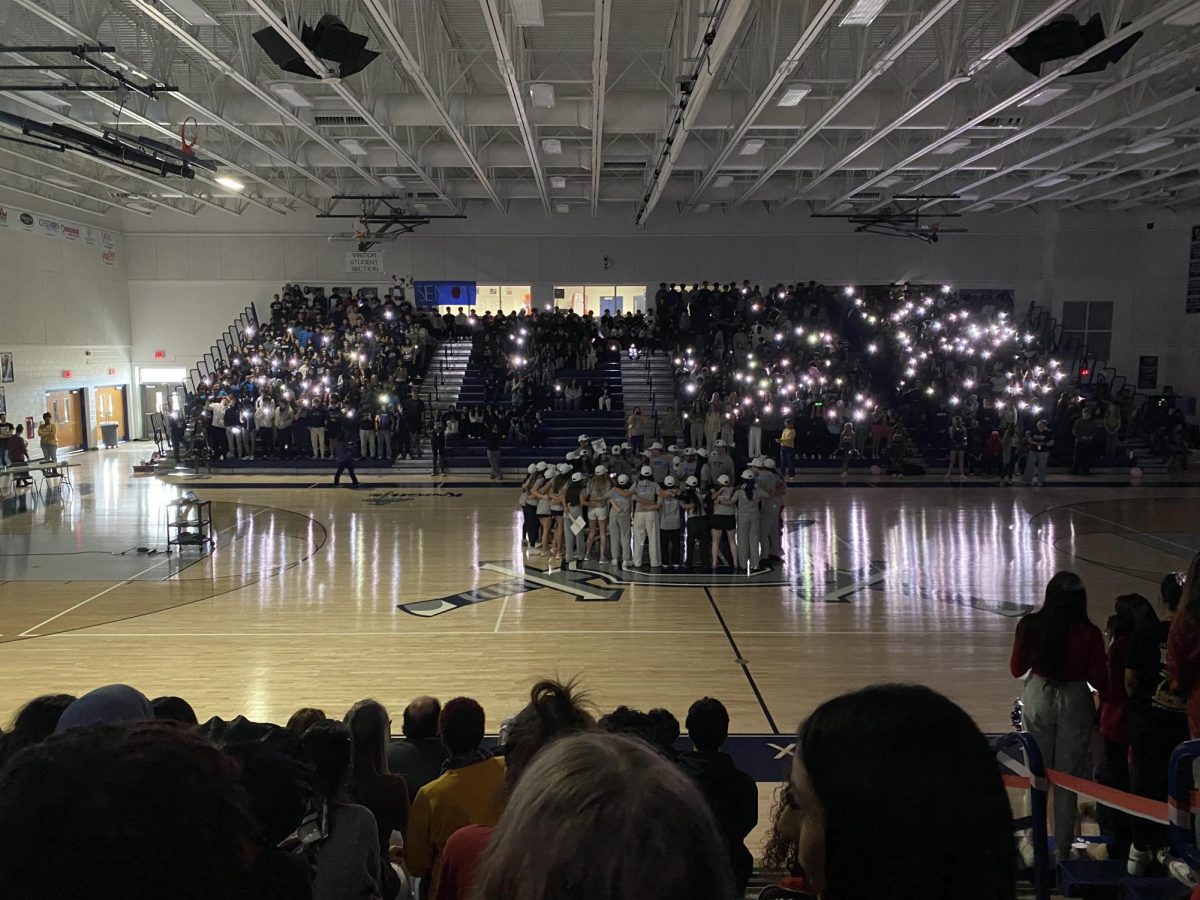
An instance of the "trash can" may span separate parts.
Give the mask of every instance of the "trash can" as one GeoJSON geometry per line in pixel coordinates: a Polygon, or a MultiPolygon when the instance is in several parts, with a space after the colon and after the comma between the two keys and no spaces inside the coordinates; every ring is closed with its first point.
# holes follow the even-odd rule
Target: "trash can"
{"type": "Polygon", "coordinates": [[[103,446],[107,448],[115,448],[118,444],[118,432],[119,424],[115,423],[100,423],[100,428],[103,446]]]}

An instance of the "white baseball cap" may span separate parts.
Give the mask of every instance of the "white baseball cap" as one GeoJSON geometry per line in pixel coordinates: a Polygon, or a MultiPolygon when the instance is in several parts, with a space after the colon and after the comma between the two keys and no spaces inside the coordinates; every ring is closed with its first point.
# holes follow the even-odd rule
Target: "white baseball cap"
{"type": "Polygon", "coordinates": [[[776,460],[772,457],[768,457],[764,459],[763,464],[767,469],[775,469],[777,466],[776,460]]]}
{"type": "Polygon", "coordinates": [[[667,452],[674,454],[679,451],[678,445],[672,444],[666,448],[667,452]]]}
{"type": "Polygon", "coordinates": [[[747,464],[751,467],[764,468],[764,458],[760,456],[756,456],[747,464]]]}
{"type": "Polygon", "coordinates": [[[573,460],[578,459],[578,453],[575,451],[569,451],[565,454],[565,458],[569,460],[573,460]]]}
{"type": "Polygon", "coordinates": [[[690,487],[695,487],[699,485],[699,479],[694,475],[688,477],[685,482],[686,485],[690,487]]]}
{"type": "Polygon", "coordinates": [[[540,461],[536,464],[535,468],[539,471],[543,470],[547,468],[549,464],[544,461],[540,461]]]}
{"type": "Polygon", "coordinates": [[[538,466],[532,463],[527,466],[527,473],[532,474],[538,470],[538,466]]]}
{"type": "Polygon", "coordinates": [[[594,474],[599,475],[606,475],[608,471],[607,467],[603,465],[597,465],[594,470],[594,474]]]}
{"type": "Polygon", "coordinates": [[[661,442],[655,442],[651,443],[650,448],[652,450],[662,450],[663,446],[661,442]]]}
{"type": "Polygon", "coordinates": [[[565,474],[571,471],[572,467],[567,463],[559,463],[556,468],[557,472],[561,474],[565,474]]]}
{"type": "Polygon", "coordinates": [[[625,486],[629,484],[630,480],[629,476],[625,474],[621,474],[617,479],[619,486],[625,486]]]}
{"type": "Polygon", "coordinates": [[[730,484],[730,478],[727,474],[723,474],[718,477],[717,481],[719,485],[726,486],[730,484]]]}
{"type": "Polygon", "coordinates": [[[708,450],[704,448],[699,448],[696,452],[699,456],[703,458],[707,458],[709,454],[708,450]]]}
{"type": "Polygon", "coordinates": [[[719,449],[725,448],[729,445],[722,439],[718,439],[715,443],[715,447],[719,449]]]}
{"type": "Polygon", "coordinates": [[[652,470],[650,466],[642,466],[639,473],[643,476],[648,476],[652,475],[652,470]]]}
{"type": "Polygon", "coordinates": [[[674,456],[672,459],[672,463],[675,465],[678,465],[682,463],[682,458],[678,456],[674,456]]]}
{"type": "Polygon", "coordinates": [[[589,436],[586,434],[580,434],[578,437],[578,442],[584,442],[589,441],[589,436]]]}
{"type": "Polygon", "coordinates": [[[664,486],[671,487],[675,486],[676,480],[673,476],[669,475],[664,478],[664,486]]]}
{"type": "Polygon", "coordinates": [[[571,476],[571,482],[578,482],[582,481],[585,477],[582,472],[574,472],[571,476]]]}
{"type": "Polygon", "coordinates": [[[689,447],[684,450],[684,456],[692,456],[697,455],[697,449],[689,447]]]}
{"type": "Polygon", "coordinates": [[[741,474],[742,479],[754,479],[755,477],[754,473],[751,468],[746,468],[741,474]]]}

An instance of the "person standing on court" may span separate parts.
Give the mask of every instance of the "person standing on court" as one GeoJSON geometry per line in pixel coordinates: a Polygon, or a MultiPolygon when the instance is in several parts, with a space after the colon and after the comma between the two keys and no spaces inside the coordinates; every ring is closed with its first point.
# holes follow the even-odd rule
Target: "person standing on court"
{"type": "MultiPolygon", "coordinates": [[[[339,485],[342,472],[347,472],[354,487],[359,485],[354,466],[355,460],[355,450],[352,442],[343,438],[334,440],[334,458],[337,464],[333,485],[339,485]]],[[[348,420],[352,416],[353,411],[347,407],[343,419],[348,420]]]]}
{"type": "Polygon", "coordinates": [[[643,554],[643,543],[648,541],[650,565],[654,570],[661,566],[660,541],[658,487],[653,477],[653,471],[649,465],[642,467],[640,471],[641,476],[634,487],[633,496],[634,504],[633,527],[633,552],[632,565],[626,568],[636,568],[642,566],[643,554]]]}
{"type": "Polygon", "coordinates": [[[735,509],[737,537],[737,569],[742,572],[758,572],[760,567],[760,539],[761,519],[763,502],[761,492],[756,489],[756,477],[753,469],[746,469],[741,474],[742,483],[733,493],[733,505],[735,509]]]}
{"type": "Polygon", "coordinates": [[[781,511],[785,488],[784,480],[777,474],[775,459],[768,457],[761,457],[751,465],[755,472],[757,493],[761,493],[762,501],[762,510],[760,520],[760,542],[762,547],[761,560],[768,562],[782,562],[782,544],[781,511]]]}
{"type": "Polygon", "coordinates": [[[609,514],[608,520],[609,536],[609,545],[612,565],[618,566],[631,564],[631,556],[630,541],[633,503],[629,474],[620,474],[608,492],[609,514]]]}
{"type": "Polygon", "coordinates": [[[503,480],[500,456],[502,437],[498,425],[493,424],[485,437],[486,451],[489,463],[491,480],[503,480]]]}
{"type": "Polygon", "coordinates": [[[1055,443],[1054,434],[1050,431],[1047,421],[1043,419],[1037,422],[1036,429],[1028,434],[1029,448],[1023,482],[1027,485],[1034,483],[1044,487],[1050,456],[1050,452],[1055,443]]]}
{"type": "MultiPolygon", "coordinates": [[[[1098,689],[1103,700],[1108,691],[1107,664],[1102,632],[1087,617],[1087,591],[1077,573],[1063,571],[1056,574],[1047,585],[1043,606],[1021,618],[1017,625],[1010,661],[1010,672],[1014,678],[1026,678],[1022,693],[1025,728],[1038,744],[1046,767],[1077,777],[1087,777],[1089,747],[1095,711],[1089,684],[1098,689]]],[[[1070,858],[1077,814],[1077,794],[1056,787],[1054,794],[1054,830],[1056,855],[1059,863],[1070,858]]]]}
{"type": "Polygon", "coordinates": [[[43,414],[42,421],[38,428],[38,433],[43,459],[48,462],[57,462],[58,436],[57,426],[52,420],[52,415],[48,412],[43,414]]]}
{"type": "Polygon", "coordinates": [[[711,543],[706,498],[701,495],[699,478],[694,475],[686,477],[684,492],[680,495],[681,507],[685,510],[686,546],[686,565],[692,569],[711,569],[711,543]]]}

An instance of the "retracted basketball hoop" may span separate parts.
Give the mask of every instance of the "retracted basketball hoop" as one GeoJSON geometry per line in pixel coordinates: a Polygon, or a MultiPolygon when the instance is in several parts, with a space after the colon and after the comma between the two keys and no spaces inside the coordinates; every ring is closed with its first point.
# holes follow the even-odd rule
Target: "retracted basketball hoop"
{"type": "Polygon", "coordinates": [[[194,151],[198,138],[198,123],[194,117],[189,116],[184,119],[180,129],[180,152],[187,155],[194,155],[194,151]]]}

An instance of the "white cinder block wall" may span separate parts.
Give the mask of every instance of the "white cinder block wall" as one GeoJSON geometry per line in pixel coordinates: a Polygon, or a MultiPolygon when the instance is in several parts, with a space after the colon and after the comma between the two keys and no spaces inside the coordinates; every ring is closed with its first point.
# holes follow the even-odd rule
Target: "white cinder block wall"
{"type": "MultiPolygon", "coordinates": [[[[3,386],[9,420],[22,423],[27,416],[39,420],[46,407],[45,394],[47,390],[87,389],[88,410],[96,409],[92,389],[101,385],[128,385],[127,397],[133,392],[133,375],[130,360],[131,328],[124,241],[119,220],[108,220],[48,204],[41,211],[52,217],[106,230],[112,235],[112,265],[103,260],[104,245],[53,238],[19,229],[15,214],[10,211],[8,227],[0,228],[0,351],[13,353],[15,380],[3,386]]],[[[0,204],[8,209],[37,210],[29,197],[6,196],[0,187],[0,204]]]]}

